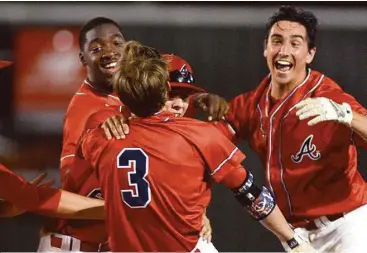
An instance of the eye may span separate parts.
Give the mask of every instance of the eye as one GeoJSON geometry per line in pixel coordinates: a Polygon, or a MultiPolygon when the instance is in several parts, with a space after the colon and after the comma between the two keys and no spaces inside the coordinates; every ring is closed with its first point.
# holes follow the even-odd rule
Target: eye
{"type": "Polygon", "coordinates": [[[279,39],[273,39],[272,42],[272,44],[277,45],[281,44],[281,40],[279,39]]]}
{"type": "Polygon", "coordinates": [[[101,51],[102,49],[102,47],[101,46],[97,46],[90,49],[92,50],[89,50],[93,53],[97,53],[101,51]]]}
{"type": "Polygon", "coordinates": [[[292,47],[296,48],[300,47],[301,44],[299,42],[295,41],[291,43],[292,47]]]}
{"type": "Polygon", "coordinates": [[[122,41],[114,41],[114,45],[117,46],[121,46],[125,43],[122,41]]]}

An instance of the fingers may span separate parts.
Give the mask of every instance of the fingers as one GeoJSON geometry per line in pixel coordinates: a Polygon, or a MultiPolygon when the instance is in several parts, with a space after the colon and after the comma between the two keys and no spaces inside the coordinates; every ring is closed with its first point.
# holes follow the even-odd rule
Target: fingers
{"type": "Polygon", "coordinates": [[[46,181],[42,183],[38,184],[38,186],[48,186],[49,187],[54,185],[56,181],[53,179],[46,181]]]}
{"type": "Polygon", "coordinates": [[[120,120],[120,122],[122,126],[123,133],[126,135],[129,134],[129,127],[128,125],[122,117],[120,120]]]}
{"type": "Polygon", "coordinates": [[[208,242],[208,243],[211,242],[212,238],[212,236],[211,229],[209,230],[202,231],[204,230],[202,230],[201,236],[203,239],[204,240],[208,242]]]}
{"type": "Polygon", "coordinates": [[[48,176],[47,172],[43,172],[34,179],[31,181],[29,182],[35,185],[42,186],[53,186],[55,184],[55,180],[53,179],[43,182],[46,178],[48,176]]]}
{"type": "Polygon", "coordinates": [[[224,100],[225,99],[220,98],[221,100],[219,105],[219,109],[215,120],[218,121],[224,118],[224,117],[227,113],[229,109],[228,103],[224,100]]]}
{"type": "Polygon", "coordinates": [[[101,127],[104,131],[107,138],[107,139],[111,139],[114,137],[117,139],[124,139],[129,132],[129,127],[127,123],[128,119],[127,121],[122,115],[116,115],[107,119],[101,126],[101,127]]]}
{"type": "Polygon", "coordinates": [[[196,106],[200,109],[206,112],[207,110],[208,112],[208,106],[206,104],[208,94],[203,94],[198,97],[200,98],[197,98],[196,102],[196,106]]]}
{"type": "Polygon", "coordinates": [[[307,123],[310,127],[311,126],[319,123],[325,121],[324,117],[320,116],[318,116],[314,118],[307,123]]]}
{"type": "Polygon", "coordinates": [[[120,118],[117,117],[119,116],[113,116],[112,119],[113,123],[116,128],[117,132],[120,136],[120,138],[125,138],[125,135],[123,131],[120,118]]]}
{"type": "Polygon", "coordinates": [[[320,111],[316,109],[311,109],[313,110],[310,110],[299,115],[299,119],[302,120],[312,117],[321,115],[321,112],[320,111]]]}
{"type": "Polygon", "coordinates": [[[105,135],[106,135],[107,139],[110,139],[108,140],[112,139],[112,135],[107,123],[105,121],[101,126],[101,127],[104,131],[105,135]]]}
{"type": "Polygon", "coordinates": [[[228,109],[228,105],[227,101],[223,98],[217,95],[213,94],[208,94],[207,97],[207,102],[206,106],[208,107],[208,112],[209,116],[208,117],[208,121],[218,121],[227,113],[228,109]]]}
{"type": "Polygon", "coordinates": [[[315,253],[319,251],[317,251],[308,243],[305,242],[301,244],[295,248],[290,251],[290,252],[295,253],[315,253]]]}
{"type": "Polygon", "coordinates": [[[306,105],[320,104],[323,101],[319,100],[322,98],[307,98],[307,99],[300,101],[302,102],[297,103],[295,107],[298,109],[301,108],[306,105]]]}
{"type": "Polygon", "coordinates": [[[319,108],[313,104],[305,104],[301,107],[299,107],[301,108],[297,110],[296,115],[298,116],[302,114],[315,108],[319,108]]]}
{"type": "Polygon", "coordinates": [[[207,106],[209,107],[208,112],[209,114],[208,121],[212,121],[216,120],[218,111],[219,111],[219,97],[215,95],[210,94],[207,96],[209,96],[208,100],[208,104],[207,106]]]}
{"type": "Polygon", "coordinates": [[[47,176],[48,175],[47,172],[43,172],[34,179],[29,182],[36,185],[39,185],[47,176]]]}
{"type": "Polygon", "coordinates": [[[198,108],[199,108],[205,112],[208,111],[208,108],[204,102],[198,102],[197,104],[198,108]]]}
{"type": "Polygon", "coordinates": [[[203,216],[203,227],[200,233],[200,236],[205,240],[208,242],[211,242],[212,236],[212,229],[210,223],[210,221],[204,213],[203,216]]]}

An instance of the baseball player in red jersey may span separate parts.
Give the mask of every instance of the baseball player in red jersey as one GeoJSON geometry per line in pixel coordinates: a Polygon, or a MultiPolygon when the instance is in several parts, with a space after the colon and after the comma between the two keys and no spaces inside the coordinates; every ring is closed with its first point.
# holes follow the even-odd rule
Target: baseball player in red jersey
{"type": "MultiPolygon", "coordinates": [[[[189,102],[190,97],[194,94],[205,93],[205,90],[195,84],[195,80],[192,67],[190,65],[187,61],[176,55],[170,54],[165,54],[157,57],[163,57],[168,61],[169,80],[171,88],[169,92],[169,99],[166,103],[166,107],[177,116],[194,117],[198,107],[189,102]]],[[[128,112],[123,111],[121,114],[113,115],[103,122],[102,126],[108,139],[112,139],[112,137],[119,138],[125,137],[122,128],[128,126],[122,123],[128,124],[128,117],[132,115],[128,112]],[[121,123],[114,123],[119,122],[121,123]]],[[[204,221],[208,223],[205,229],[202,230],[200,235],[209,242],[211,241],[211,227],[206,215],[203,215],[204,221]]],[[[207,204],[211,194],[208,190],[206,193],[208,199],[202,198],[203,203],[207,204]]],[[[103,121],[104,118],[100,119],[103,121]]]]}
{"type": "Polygon", "coordinates": [[[248,141],[251,147],[260,157],[265,167],[266,181],[268,186],[273,192],[280,208],[288,222],[292,224],[303,238],[310,241],[314,248],[322,252],[365,252],[365,234],[367,227],[367,190],[366,183],[357,169],[357,147],[367,147],[367,119],[362,115],[367,115],[366,109],[352,96],[343,91],[335,82],[323,74],[307,67],[312,61],[316,51],[315,42],[317,19],[313,14],[294,7],[284,6],[270,18],[267,28],[264,53],[270,72],[256,89],[236,97],[229,104],[230,109],[225,121],[219,122],[218,127],[235,143],[244,140],[248,141]]]}
{"type": "MultiPolygon", "coordinates": [[[[42,174],[30,183],[26,181],[21,177],[17,175],[0,164],[0,217],[10,217],[21,214],[25,211],[31,211],[47,215],[69,218],[86,219],[104,219],[104,205],[103,201],[91,199],[64,191],[47,187],[52,181],[46,182],[37,187],[37,184],[41,183],[45,177],[45,174],[42,174]]],[[[13,63],[6,61],[0,61],[0,69],[11,65],[13,63]]]]}
{"type": "MultiPolygon", "coordinates": [[[[114,21],[106,18],[99,17],[91,20],[81,29],[80,36],[80,58],[82,63],[86,66],[87,72],[87,78],[72,99],[66,113],[63,132],[63,145],[60,164],[62,185],[63,189],[90,197],[98,198],[102,198],[99,183],[89,164],[82,160],[75,159],[75,148],[77,141],[81,134],[87,118],[96,111],[111,106],[122,106],[121,101],[112,93],[112,75],[116,69],[116,66],[121,59],[121,55],[120,50],[125,41],[120,28],[114,21]]],[[[107,251],[108,248],[104,222],[96,221],[75,221],[55,220],[49,222],[45,227],[44,232],[39,245],[38,251],[67,251],[71,250],[88,251],[107,251]]],[[[226,102],[215,95],[210,94],[206,94],[205,97],[207,103],[216,110],[224,111],[223,108],[228,108],[226,102]]]]}
{"type": "MultiPolygon", "coordinates": [[[[100,190],[99,184],[89,164],[84,161],[74,159],[75,149],[76,143],[80,136],[84,128],[87,118],[96,111],[102,108],[110,106],[122,106],[121,101],[112,92],[111,78],[115,67],[121,56],[121,48],[125,41],[119,25],[112,20],[104,18],[97,18],[91,20],[81,29],[79,37],[80,43],[80,57],[82,64],[87,68],[87,78],[75,94],[70,103],[67,110],[64,121],[63,134],[63,143],[60,164],[62,188],[69,191],[78,193],[89,197],[98,198],[102,198],[100,190]]],[[[48,221],[44,229],[45,233],[41,237],[38,251],[68,251],[72,250],[83,251],[107,251],[108,247],[105,243],[107,239],[104,222],[98,221],[58,220],[48,221]]]]}
{"type": "Polygon", "coordinates": [[[172,113],[163,110],[168,96],[169,85],[168,81],[167,62],[159,57],[145,57],[146,47],[134,42],[129,42],[123,55],[123,61],[115,78],[115,89],[120,98],[136,116],[130,123],[131,132],[125,140],[106,140],[103,129],[99,127],[102,117],[109,117],[113,108],[101,110],[90,117],[86,125],[86,130],[79,143],[78,155],[85,158],[96,169],[106,203],[107,220],[106,220],[111,250],[115,252],[163,252],[181,252],[186,251],[217,252],[214,247],[201,243],[199,237],[204,209],[208,203],[202,203],[202,199],[209,188],[204,178],[207,172],[214,181],[222,183],[231,189],[239,201],[255,219],[259,220],[277,235],[280,240],[287,241],[294,248],[293,252],[308,252],[312,250],[307,243],[299,245],[293,236],[294,232],[288,225],[276,205],[273,197],[266,187],[258,188],[251,173],[240,165],[245,156],[212,126],[204,122],[188,118],[177,117],[172,113]],[[208,134],[203,136],[204,131],[208,134]]]}
{"type": "MultiPolygon", "coordinates": [[[[18,208],[46,215],[77,219],[104,219],[104,202],[101,200],[95,200],[61,190],[45,186],[37,186],[26,181],[21,177],[12,172],[0,164],[0,197],[2,202],[6,201],[14,205],[18,208]]],[[[2,216],[1,211],[0,216],[2,216]]]]}

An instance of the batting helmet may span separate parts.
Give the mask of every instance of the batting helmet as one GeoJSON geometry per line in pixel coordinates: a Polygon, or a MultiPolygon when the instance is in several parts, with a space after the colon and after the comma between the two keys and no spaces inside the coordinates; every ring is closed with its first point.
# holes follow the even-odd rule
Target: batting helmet
{"type": "Polygon", "coordinates": [[[173,54],[164,54],[162,55],[168,62],[169,79],[171,86],[172,89],[177,88],[184,88],[192,91],[192,93],[205,93],[206,91],[198,86],[195,85],[195,80],[193,75],[193,71],[191,67],[188,62],[181,58],[173,54]]]}

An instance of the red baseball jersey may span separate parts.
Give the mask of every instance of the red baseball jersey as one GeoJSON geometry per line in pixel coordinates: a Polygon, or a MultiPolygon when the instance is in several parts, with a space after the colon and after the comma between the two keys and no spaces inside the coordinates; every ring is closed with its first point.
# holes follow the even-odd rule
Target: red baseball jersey
{"type": "MultiPolygon", "coordinates": [[[[75,153],[76,145],[85,127],[86,122],[90,115],[103,108],[112,107],[120,107],[122,104],[117,96],[109,94],[104,94],[95,90],[89,81],[85,81],[81,86],[72,99],[67,110],[64,121],[63,136],[63,143],[60,168],[61,174],[62,188],[66,190],[86,196],[97,198],[102,198],[100,186],[95,174],[89,163],[84,160],[75,158],[75,153]]],[[[53,232],[70,235],[81,240],[96,244],[105,242],[107,237],[104,221],[76,220],[68,220],[66,221],[61,219],[56,222],[49,222],[46,226],[46,230],[53,232]]]]}
{"type": "Polygon", "coordinates": [[[61,192],[57,189],[52,188],[48,187],[39,186],[29,183],[21,177],[17,175],[0,164],[0,198],[13,204],[20,208],[30,211],[35,211],[40,212],[46,214],[53,214],[57,210],[61,195],[61,192]]]}
{"type": "Polygon", "coordinates": [[[325,122],[312,126],[307,125],[308,120],[300,121],[296,115],[295,105],[302,100],[311,97],[327,97],[338,103],[346,102],[351,105],[353,110],[365,115],[367,114],[367,110],[356,101],[354,97],[346,93],[332,80],[321,73],[309,70],[306,79],[289,93],[285,98],[274,102],[269,95],[271,86],[270,81],[270,76],[266,77],[256,89],[236,97],[231,101],[229,106],[230,110],[225,120],[218,124],[219,129],[234,142],[242,140],[248,141],[251,147],[260,157],[265,168],[266,182],[275,194],[279,206],[289,222],[296,226],[303,226],[310,220],[323,216],[347,212],[367,203],[367,189],[365,181],[357,170],[357,153],[356,146],[367,147],[367,143],[350,129],[346,126],[335,122],[325,122]]]}
{"type": "MultiPolygon", "coordinates": [[[[128,251],[135,252],[187,252],[192,250],[197,243],[202,225],[202,215],[210,199],[205,196],[210,189],[206,180],[206,175],[216,182],[222,182],[231,188],[238,187],[246,179],[246,172],[240,164],[245,158],[243,154],[214,127],[207,123],[188,118],[180,118],[168,113],[160,113],[148,118],[135,118],[130,123],[130,133],[125,140],[106,140],[102,129],[98,128],[87,132],[81,140],[80,148],[82,156],[96,168],[104,196],[107,216],[106,220],[110,246],[112,251],[124,252],[128,251]],[[201,200],[206,197],[207,202],[201,200]]],[[[94,128],[95,124],[92,116],[89,126],[94,128]]]]}

